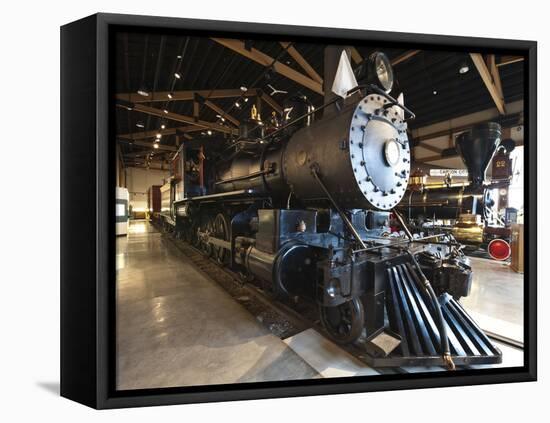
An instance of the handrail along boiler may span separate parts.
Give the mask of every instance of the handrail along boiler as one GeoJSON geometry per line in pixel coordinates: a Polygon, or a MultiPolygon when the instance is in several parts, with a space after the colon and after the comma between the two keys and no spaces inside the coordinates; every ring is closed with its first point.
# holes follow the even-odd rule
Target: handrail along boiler
{"type": "MultiPolygon", "coordinates": [[[[355,343],[364,346],[369,363],[378,366],[399,366],[411,364],[455,366],[476,363],[498,363],[502,355],[456,301],[469,293],[472,277],[471,270],[457,243],[443,236],[415,239],[390,235],[389,218],[405,194],[410,172],[410,149],[406,122],[415,115],[390,94],[394,77],[391,65],[384,53],[375,53],[365,60],[357,75],[361,84],[341,99],[327,87],[324,105],[315,111],[304,96],[295,96],[285,105],[286,119],[270,124],[257,117],[242,123],[238,139],[224,140],[222,149],[211,139],[206,142],[186,141],[179,150],[174,165],[174,175],[167,184],[172,207],[164,211],[166,225],[177,234],[246,278],[253,279],[279,299],[310,301],[318,306],[320,320],[328,335],[338,343],[355,343]]],[[[338,61],[346,47],[330,46],[325,49],[325,86],[331,88],[338,61]]]]}

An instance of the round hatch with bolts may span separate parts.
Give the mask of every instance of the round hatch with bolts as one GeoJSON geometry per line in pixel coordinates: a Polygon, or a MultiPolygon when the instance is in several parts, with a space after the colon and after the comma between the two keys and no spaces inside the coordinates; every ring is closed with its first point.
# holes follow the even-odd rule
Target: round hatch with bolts
{"type": "Polygon", "coordinates": [[[410,148],[406,131],[407,126],[403,119],[402,109],[396,105],[392,105],[384,96],[373,94],[364,98],[356,107],[350,130],[350,157],[356,182],[364,196],[373,207],[383,210],[389,210],[399,203],[403,196],[407,187],[410,168],[410,148]]]}

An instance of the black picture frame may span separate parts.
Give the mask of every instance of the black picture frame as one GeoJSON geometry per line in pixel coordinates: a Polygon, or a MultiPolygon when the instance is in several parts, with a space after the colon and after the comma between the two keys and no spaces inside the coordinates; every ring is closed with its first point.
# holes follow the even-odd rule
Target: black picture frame
{"type": "Polygon", "coordinates": [[[61,395],[97,409],[328,394],[532,381],[537,377],[537,271],[536,262],[537,227],[536,187],[537,43],[528,41],[296,26],[109,14],[96,14],[61,27],[61,395]],[[269,37],[302,37],[340,42],[351,40],[415,48],[442,48],[475,51],[491,50],[512,52],[525,56],[526,95],[525,99],[525,158],[527,165],[525,200],[526,209],[525,230],[526,237],[525,254],[525,359],[523,367],[491,369],[450,373],[426,373],[296,381],[251,383],[126,391],[115,391],[114,386],[114,233],[114,154],[112,84],[110,69],[112,32],[124,28],[223,34],[237,38],[254,35],[269,37]]]}

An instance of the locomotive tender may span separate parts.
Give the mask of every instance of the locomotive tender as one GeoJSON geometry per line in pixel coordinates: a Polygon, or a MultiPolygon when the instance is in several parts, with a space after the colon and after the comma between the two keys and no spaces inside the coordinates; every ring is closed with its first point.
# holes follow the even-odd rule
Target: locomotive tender
{"type": "Polygon", "coordinates": [[[330,338],[339,343],[355,343],[364,347],[369,363],[376,366],[443,365],[453,369],[455,365],[501,362],[501,353],[456,301],[470,291],[472,272],[457,243],[445,235],[414,240],[401,218],[404,232],[391,234],[389,226],[390,212],[398,213],[395,208],[406,193],[410,170],[410,149],[406,122],[415,115],[390,94],[394,75],[389,61],[383,53],[372,54],[360,68],[359,86],[347,92],[345,98],[338,97],[330,89],[344,47],[328,46],[325,52],[325,102],[315,111],[304,96],[296,96],[285,106],[286,116],[282,122],[270,124],[257,116],[241,124],[239,137],[221,143],[186,141],[175,156],[172,177],[162,189],[162,209],[166,227],[204,252],[281,299],[310,302],[318,306],[320,320],[330,338]]]}

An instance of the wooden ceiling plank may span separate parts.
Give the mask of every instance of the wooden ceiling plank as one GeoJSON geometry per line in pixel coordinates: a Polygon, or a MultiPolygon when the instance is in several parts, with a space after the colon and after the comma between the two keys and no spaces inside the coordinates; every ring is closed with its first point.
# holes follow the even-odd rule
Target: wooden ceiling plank
{"type": "Polygon", "coordinates": [[[243,41],[232,39],[216,38],[212,38],[212,40],[259,64],[266,67],[273,66],[274,71],[313,91],[323,96],[322,84],[280,62],[275,60],[268,55],[254,48],[247,49],[243,41]]]}
{"type": "Polygon", "coordinates": [[[478,53],[470,53],[470,56],[480,75],[500,114],[502,115],[506,114],[505,103],[501,92],[499,92],[498,88],[491,73],[484,60],[482,55],[478,53]]]}
{"type": "Polygon", "coordinates": [[[289,42],[280,42],[283,48],[285,48],[289,54],[302,68],[311,78],[321,84],[323,83],[323,79],[307,61],[298,51],[292,44],[289,48],[289,42]]]}

